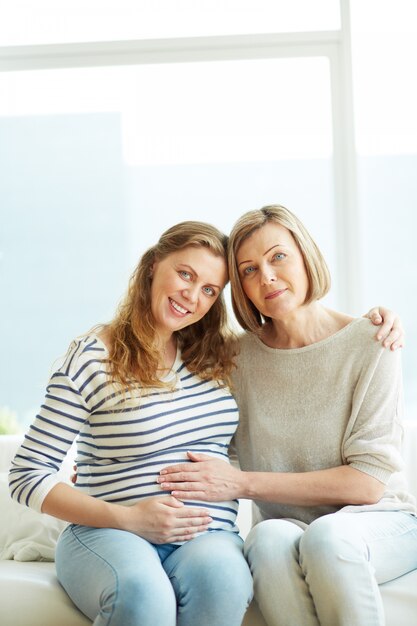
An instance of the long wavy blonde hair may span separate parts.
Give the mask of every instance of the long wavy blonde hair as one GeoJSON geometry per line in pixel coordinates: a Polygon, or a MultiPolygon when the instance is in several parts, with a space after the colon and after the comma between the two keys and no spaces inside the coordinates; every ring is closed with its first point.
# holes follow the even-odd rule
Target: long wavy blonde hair
{"type": "MultiPolygon", "coordinates": [[[[177,224],[163,233],[158,242],[144,253],[130,279],[127,292],[113,320],[103,327],[109,352],[109,372],[114,382],[130,389],[138,383],[146,387],[162,387],[167,385],[158,378],[158,367],[160,359],[160,353],[156,345],[155,321],[151,310],[151,273],[153,264],[186,247],[203,247],[227,262],[227,248],[228,238],[212,225],[195,221],[186,221],[177,224]]],[[[214,379],[230,384],[230,379],[236,347],[235,337],[228,325],[227,313],[223,295],[221,293],[212,306],[201,320],[175,332],[183,360],[189,370],[204,379],[214,379]]]]}

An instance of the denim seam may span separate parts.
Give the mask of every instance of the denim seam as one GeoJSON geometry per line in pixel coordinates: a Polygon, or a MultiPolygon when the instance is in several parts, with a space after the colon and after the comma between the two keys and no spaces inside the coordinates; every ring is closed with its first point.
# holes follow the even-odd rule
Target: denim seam
{"type": "Polygon", "coordinates": [[[78,537],[75,532],[73,527],[71,527],[70,531],[75,540],[86,549],[107,565],[112,571],[115,577],[116,581],[116,588],[115,601],[113,602],[112,611],[107,621],[107,625],[109,625],[113,615],[114,609],[115,604],[117,600],[119,589],[119,582],[117,573],[113,566],[103,557],[94,550],[78,537]]]}

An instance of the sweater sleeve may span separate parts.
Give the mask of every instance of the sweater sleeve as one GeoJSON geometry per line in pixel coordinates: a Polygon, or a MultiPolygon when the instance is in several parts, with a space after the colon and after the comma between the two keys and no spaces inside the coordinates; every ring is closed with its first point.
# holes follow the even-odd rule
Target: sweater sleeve
{"type": "Polygon", "coordinates": [[[402,387],[400,351],[393,352],[374,344],[369,347],[369,357],[363,367],[353,396],[351,417],[347,427],[342,447],[342,454],[344,462],[355,468],[372,476],[385,484],[393,473],[402,470],[401,446],[403,431],[401,423],[402,403],[402,387]]]}
{"type": "Polygon", "coordinates": [[[101,370],[96,352],[91,352],[92,341],[90,337],[72,343],[62,366],[52,374],[47,387],[44,401],[34,421],[31,425],[13,461],[9,475],[9,483],[11,496],[20,503],[31,507],[40,512],[44,498],[55,485],[60,482],[58,471],[68,451],[84,424],[89,419],[92,403],[90,399],[92,386],[101,370]]]}

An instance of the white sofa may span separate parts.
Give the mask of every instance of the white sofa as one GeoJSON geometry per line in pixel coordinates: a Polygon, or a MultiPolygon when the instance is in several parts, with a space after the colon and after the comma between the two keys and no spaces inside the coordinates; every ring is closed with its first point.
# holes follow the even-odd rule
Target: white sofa
{"type": "MultiPolygon", "coordinates": [[[[91,626],[91,622],[75,607],[57,581],[53,562],[38,560],[43,558],[52,559],[56,540],[64,524],[48,516],[39,514],[13,502],[7,494],[6,474],[12,459],[21,440],[21,436],[3,436],[0,440],[0,622],[1,626],[91,626]]],[[[407,575],[381,586],[382,595],[386,614],[386,626],[417,626],[417,569],[407,575]]],[[[417,420],[405,422],[404,454],[410,489],[417,498],[417,420]]],[[[250,502],[242,501],[238,520],[242,534],[246,535],[250,527],[250,502]]],[[[266,626],[254,602],[245,616],[244,626],[266,626]]],[[[63,472],[68,474],[72,463],[68,462],[63,472]]]]}

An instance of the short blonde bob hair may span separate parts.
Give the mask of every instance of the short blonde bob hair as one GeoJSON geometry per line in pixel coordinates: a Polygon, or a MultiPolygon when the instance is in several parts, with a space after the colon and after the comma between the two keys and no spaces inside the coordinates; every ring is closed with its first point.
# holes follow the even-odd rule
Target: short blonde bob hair
{"type": "Polygon", "coordinates": [[[307,273],[309,287],[306,295],[305,304],[322,298],[329,291],[331,283],[330,274],[322,253],[303,224],[294,214],[284,207],[279,205],[270,205],[257,210],[250,211],[241,216],[232,229],[229,239],[228,257],[233,309],[239,324],[246,330],[257,333],[269,318],[262,315],[245,294],[240,279],[237,263],[237,254],[243,242],[259,229],[271,222],[279,224],[290,231],[302,255],[307,273]]]}

